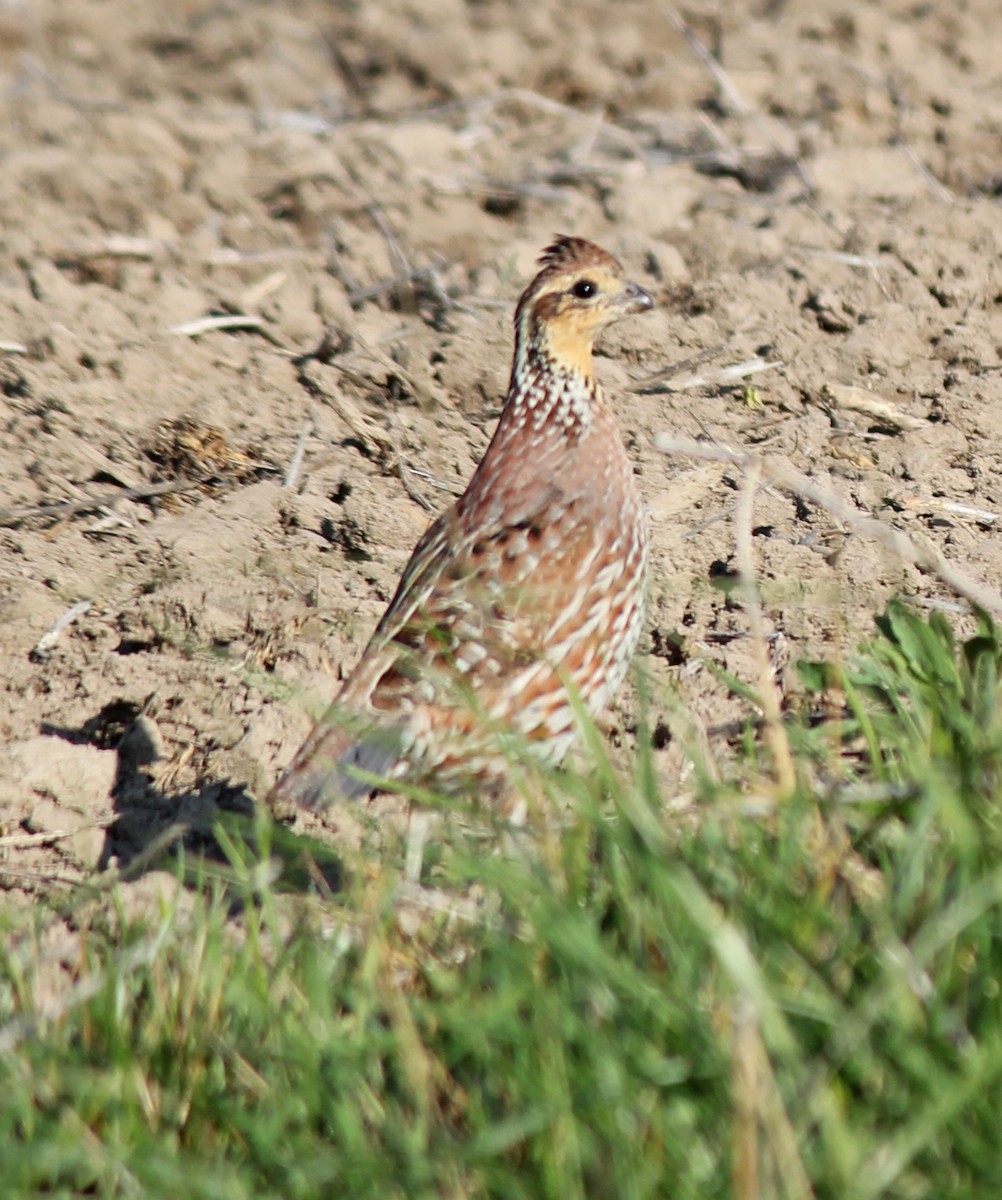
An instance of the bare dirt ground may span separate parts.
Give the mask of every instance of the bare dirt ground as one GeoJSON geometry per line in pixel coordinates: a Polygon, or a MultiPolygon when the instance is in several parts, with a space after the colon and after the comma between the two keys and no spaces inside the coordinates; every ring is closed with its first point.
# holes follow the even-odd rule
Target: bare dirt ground
{"type": "MultiPolygon", "coordinates": [[[[719,584],[734,568],[738,469],[657,453],[657,433],[704,437],[781,456],[830,490],[933,544],[993,589],[1002,586],[1002,545],[990,514],[1002,512],[1002,213],[1002,39],[994,0],[949,4],[762,1],[686,9],[691,29],[727,71],[723,88],[655,0],[517,4],[515,0],[131,4],[121,0],[5,0],[0,14],[0,878],[16,898],[127,859],[167,825],[262,797],[365,642],[421,529],[465,482],[487,442],[508,376],[511,307],[553,232],[587,235],[617,254],[658,300],[657,313],[621,326],[604,346],[598,369],[616,402],[654,520],[653,580],[641,663],[648,671],[666,799],[681,785],[673,714],[685,710],[713,733],[740,713],[710,665],[752,678],[747,618],[719,584]],[[759,358],[775,365],[746,380],[719,378],[721,368],[759,358]],[[38,643],[74,605],[78,614],[49,645],[38,643]]],[[[775,665],[789,687],[797,657],[852,648],[890,593],[949,601],[946,589],[817,508],[766,488],[756,498],[754,547],[775,665]]],[[[628,693],[613,714],[613,736],[629,744],[637,705],[628,693]]]]}

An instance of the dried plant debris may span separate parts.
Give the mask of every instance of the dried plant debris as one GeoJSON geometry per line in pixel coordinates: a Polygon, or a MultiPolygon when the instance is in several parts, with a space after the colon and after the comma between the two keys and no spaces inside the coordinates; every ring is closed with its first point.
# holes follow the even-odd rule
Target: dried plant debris
{"type": "MultiPolygon", "coordinates": [[[[197,484],[200,491],[209,495],[231,486],[252,482],[274,469],[250,451],[240,450],[231,445],[223,431],[217,427],[200,421],[189,413],[176,418],[166,419],[158,423],[142,450],[154,465],[154,478],[158,481],[190,481],[197,484]]],[[[177,511],[181,505],[180,492],[158,497],[155,502],[171,511],[177,511]]]]}

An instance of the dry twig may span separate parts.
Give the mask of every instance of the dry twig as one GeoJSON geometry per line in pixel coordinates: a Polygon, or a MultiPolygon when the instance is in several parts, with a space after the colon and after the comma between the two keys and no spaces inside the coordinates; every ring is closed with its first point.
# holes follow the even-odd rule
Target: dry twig
{"type": "Polygon", "coordinates": [[[903,560],[933,575],[953,591],[981,611],[1002,615],[1002,596],[949,562],[931,544],[923,544],[814,483],[806,476],[775,458],[732,450],[726,447],[662,434],[655,437],[655,448],[663,453],[690,457],[706,461],[729,463],[747,469],[757,466],[763,477],[775,485],[825,509],[848,526],[879,542],[903,560]]]}
{"type": "Polygon", "coordinates": [[[738,115],[748,115],[752,111],[746,103],[718,61],[696,36],[674,7],[668,7],[667,14],[670,19],[696,56],[712,76],[717,85],[724,105],[738,115]]]}
{"type": "Polygon", "coordinates": [[[739,588],[743,606],[747,615],[754,646],[758,676],[758,696],[765,724],[766,735],[772,752],[780,792],[784,797],[792,795],[796,782],[795,766],[782,718],[782,701],[769,655],[764,620],[757,588],[752,544],[755,496],[759,486],[762,472],[760,463],[754,461],[746,470],[745,479],[734,514],[735,541],[739,588]]]}
{"type": "Polygon", "coordinates": [[[685,372],[692,371],[716,357],[727,349],[727,343],[722,342],[711,346],[695,354],[632,384],[628,390],[632,392],[641,393],[655,390],[685,372]]]}
{"type": "Polygon", "coordinates": [[[44,660],[52,649],[62,632],[67,628],[79,617],[83,615],[91,608],[92,600],[83,600],[73,605],[60,616],[47,633],[42,636],[32,651],[30,657],[35,662],[44,660]]]}
{"type": "Polygon", "coordinates": [[[300,434],[291,460],[283,481],[283,489],[294,489],[297,485],[305,454],[306,444],[313,431],[313,422],[307,419],[304,424],[300,434]]]}
{"type": "Polygon", "coordinates": [[[72,830],[44,831],[26,834],[7,835],[0,838],[0,848],[17,849],[49,845],[55,842],[71,838],[84,831],[106,828],[118,820],[117,813],[82,825],[72,830]]]}
{"type": "Polygon", "coordinates": [[[865,389],[848,385],[826,383],[822,391],[822,398],[835,407],[853,411],[872,418],[884,424],[906,431],[911,431],[927,427],[928,423],[925,419],[914,417],[901,411],[896,405],[865,389]]]}
{"type": "Polygon", "coordinates": [[[207,316],[169,328],[167,332],[172,335],[195,337],[207,332],[220,330],[224,331],[246,329],[263,332],[263,318],[250,314],[239,313],[207,316]]]}
{"type": "Polygon", "coordinates": [[[730,387],[751,376],[769,370],[776,369],[784,365],[781,360],[769,361],[757,358],[724,367],[705,375],[697,375],[673,384],[661,384],[661,390],[672,392],[692,390],[709,386],[730,387]]]}
{"type": "Polygon", "coordinates": [[[200,478],[181,481],[168,481],[104,493],[95,497],[71,501],[65,501],[42,505],[27,505],[16,508],[0,510],[0,527],[8,526],[15,527],[28,520],[53,517],[61,518],[103,508],[122,500],[141,500],[165,495],[185,493],[211,483],[218,485],[219,481],[213,474],[200,478]]]}
{"type": "Polygon", "coordinates": [[[391,277],[369,285],[357,287],[349,291],[347,298],[352,308],[357,308],[366,301],[395,291],[404,286],[424,281],[431,281],[437,272],[449,265],[441,261],[440,263],[422,267],[408,268],[391,277]]]}

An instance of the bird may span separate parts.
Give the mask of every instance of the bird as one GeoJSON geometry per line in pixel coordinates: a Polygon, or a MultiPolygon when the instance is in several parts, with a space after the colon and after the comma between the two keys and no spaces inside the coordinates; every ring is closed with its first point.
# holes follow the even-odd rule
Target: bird
{"type": "Polygon", "coordinates": [[[440,794],[498,793],[518,756],[544,767],[560,766],[578,736],[580,713],[599,716],[623,682],[642,631],[649,547],[647,514],[614,413],[594,373],[593,348],[598,335],[615,322],[654,307],[650,292],[628,280],[618,259],[583,237],[560,235],[540,254],[538,271],[516,305],[511,380],[493,436],[465,491],[418,540],[392,598],[354,669],[268,797],[274,812],[317,808],[376,795],[380,781],[434,788],[440,794]]]}

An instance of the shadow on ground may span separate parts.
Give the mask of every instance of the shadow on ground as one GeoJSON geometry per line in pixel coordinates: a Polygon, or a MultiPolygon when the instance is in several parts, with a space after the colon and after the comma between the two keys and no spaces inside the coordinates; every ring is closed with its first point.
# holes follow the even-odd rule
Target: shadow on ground
{"type": "Polygon", "coordinates": [[[77,745],[90,744],[116,753],[116,770],[111,795],[116,818],[106,831],[104,844],[96,866],[99,872],[116,866],[124,879],[135,879],[148,871],[164,869],[184,857],[186,879],[193,884],[214,872],[212,867],[232,867],[232,847],[252,859],[261,856],[262,833],[266,830],[268,856],[273,861],[281,890],[340,892],[344,881],[343,864],[332,848],[289,828],[290,822],[273,820],[241,783],[208,778],[199,780],[195,789],[172,790],[157,783],[153,768],[161,756],[155,724],[132,702],[115,699],[77,728],[42,725],[41,732],[77,745]]]}

